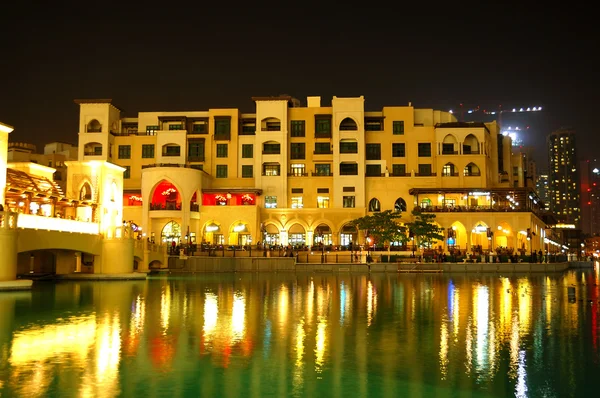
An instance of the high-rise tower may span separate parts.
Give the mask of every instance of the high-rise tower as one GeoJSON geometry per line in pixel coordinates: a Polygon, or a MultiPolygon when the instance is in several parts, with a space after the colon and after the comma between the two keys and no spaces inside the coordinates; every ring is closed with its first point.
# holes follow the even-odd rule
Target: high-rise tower
{"type": "Polygon", "coordinates": [[[564,128],[553,132],[547,137],[549,160],[549,168],[548,173],[550,209],[561,223],[574,224],[578,229],[581,216],[579,184],[579,165],[577,161],[575,133],[574,130],[564,128]]]}

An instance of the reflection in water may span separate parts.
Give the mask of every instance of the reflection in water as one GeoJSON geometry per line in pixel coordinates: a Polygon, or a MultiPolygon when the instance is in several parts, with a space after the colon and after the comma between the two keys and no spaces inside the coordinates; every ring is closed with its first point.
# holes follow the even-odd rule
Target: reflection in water
{"type": "Polygon", "coordinates": [[[20,307],[3,327],[9,328],[0,347],[11,347],[5,365],[0,368],[0,396],[171,396],[441,396],[450,391],[476,391],[472,395],[507,396],[594,396],[593,383],[585,383],[600,373],[598,345],[599,276],[591,270],[559,274],[518,276],[368,275],[237,274],[231,279],[226,273],[178,279],[150,279],[142,292],[131,284],[131,294],[123,294],[123,285],[99,284],[108,294],[88,296],[82,288],[77,300],[55,296],[53,284],[41,286],[31,305],[20,307]]]}

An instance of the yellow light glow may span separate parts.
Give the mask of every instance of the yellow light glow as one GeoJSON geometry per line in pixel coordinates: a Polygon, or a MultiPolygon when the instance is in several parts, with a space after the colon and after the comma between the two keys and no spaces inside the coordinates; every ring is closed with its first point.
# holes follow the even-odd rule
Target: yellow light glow
{"type": "Polygon", "coordinates": [[[14,129],[12,126],[5,124],[1,122],[0,123],[0,132],[5,133],[11,133],[14,129]]]}
{"type": "Polygon", "coordinates": [[[326,348],[326,333],[327,321],[325,317],[320,317],[317,327],[316,339],[315,352],[315,370],[317,373],[321,373],[324,363],[324,359],[326,348]]]}
{"type": "Polygon", "coordinates": [[[161,325],[163,329],[163,334],[168,329],[169,325],[171,306],[171,301],[170,288],[167,284],[163,289],[161,295],[160,315],[161,325]]]}
{"type": "Polygon", "coordinates": [[[39,216],[28,214],[19,214],[17,221],[17,228],[57,231],[90,234],[99,234],[99,224],[95,223],[71,220],[59,218],[55,218],[39,216]]]}
{"type": "Polygon", "coordinates": [[[306,309],[306,323],[310,325],[312,323],[314,307],[315,293],[314,281],[311,279],[307,292],[306,309]]]}
{"type": "Polygon", "coordinates": [[[441,322],[440,339],[440,351],[439,355],[440,359],[440,365],[441,379],[445,380],[447,376],[447,366],[449,362],[448,357],[448,324],[445,315],[441,322]]]}
{"type": "Polygon", "coordinates": [[[211,341],[211,340],[216,328],[218,319],[218,300],[216,295],[212,293],[205,293],[204,312],[204,323],[203,330],[205,343],[211,341]]]}
{"type": "Polygon", "coordinates": [[[376,312],[377,304],[377,293],[373,287],[372,283],[369,279],[367,286],[367,326],[370,326],[374,318],[376,312]]]}
{"type": "Polygon", "coordinates": [[[238,292],[234,294],[234,299],[233,306],[231,323],[232,331],[232,341],[237,342],[243,339],[245,330],[245,298],[242,293],[238,292]]]}
{"type": "Polygon", "coordinates": [[[292,382],[293,384],[294,396],[298,396],[302,395],[302,390],[304,386],[304,371],[303,373],[304,363],[303,359],[304,355],[304,341],[305,337],[304,324],[303,320],[300,320],[296,328],[296,357],[295,368],[293,374],[293,378],[292,382]]]}
{"type": "Polygon", "coordinates": [[[278,307],[279,323],[281,332],[285,334],[287,326],[287,320],[289,305],[288,288],[282,284],[279,290],[278,307]]]}

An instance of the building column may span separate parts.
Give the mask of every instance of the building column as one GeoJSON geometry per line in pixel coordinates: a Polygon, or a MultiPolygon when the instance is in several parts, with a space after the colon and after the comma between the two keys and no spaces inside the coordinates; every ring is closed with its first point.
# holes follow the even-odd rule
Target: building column
{"type": "Polygon", "coordinates": [[[17,244],[18,235],[17,224],[18,213],[13,213],[5,211],[0,213],[0,248],[3,248],[0,252],[0,281],[13,281],[17,279],[17,255],[18,251],[17,244]]]}
{"type": "Polygon", "coordinates": [[[82,254],[81,252],[77,252],[75,253],[76,261],[75,273],[79,273],[81,272],[82,260],[82,254]]]}

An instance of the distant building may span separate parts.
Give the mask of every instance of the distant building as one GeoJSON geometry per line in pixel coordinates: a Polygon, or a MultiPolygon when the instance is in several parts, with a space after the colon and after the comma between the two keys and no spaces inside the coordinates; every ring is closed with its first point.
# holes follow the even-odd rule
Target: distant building
{"type": "Polygon", "coordinates": [[[570,129],[559,129],[548,136],[547,139],[549,158],[548,180],[550,203],[550,209],[555,215],[559,222],[566,224],[573,224],[578,229],[581,218],[580,197],[579,164],[577,160],[575,132],[570,129]]]}
{"type": "Polygon", "coordinates": [[[593,236],[600,236],[600,163],[597,159],[580,162],[580,173],[581,191],[580,189],[582,214],[581,221],[581,228],[584,233],[593,236]]]}
{"type": "Polygon", "coordinates": [[[73,160],[77,160],[77,147],[71,144],[59,142],[52,142],[45,145],[43,153],[38,153],[36,146],[32,144],[19,142],[8,142],[7,161],[13,163],[26,163],[31,162],[56,169],[53,176],[53,180],[64,190],[66,186],[67,176],[65,161],[73,160]]]}
{"type": "Polygon", "coordinates": [[[536,184],[536,191],[538,195],[544,204],[544,210],[549,211],[550,209],[550,198],[549,194],[548,175],[542,174],[537,177],[536,184]]]}

